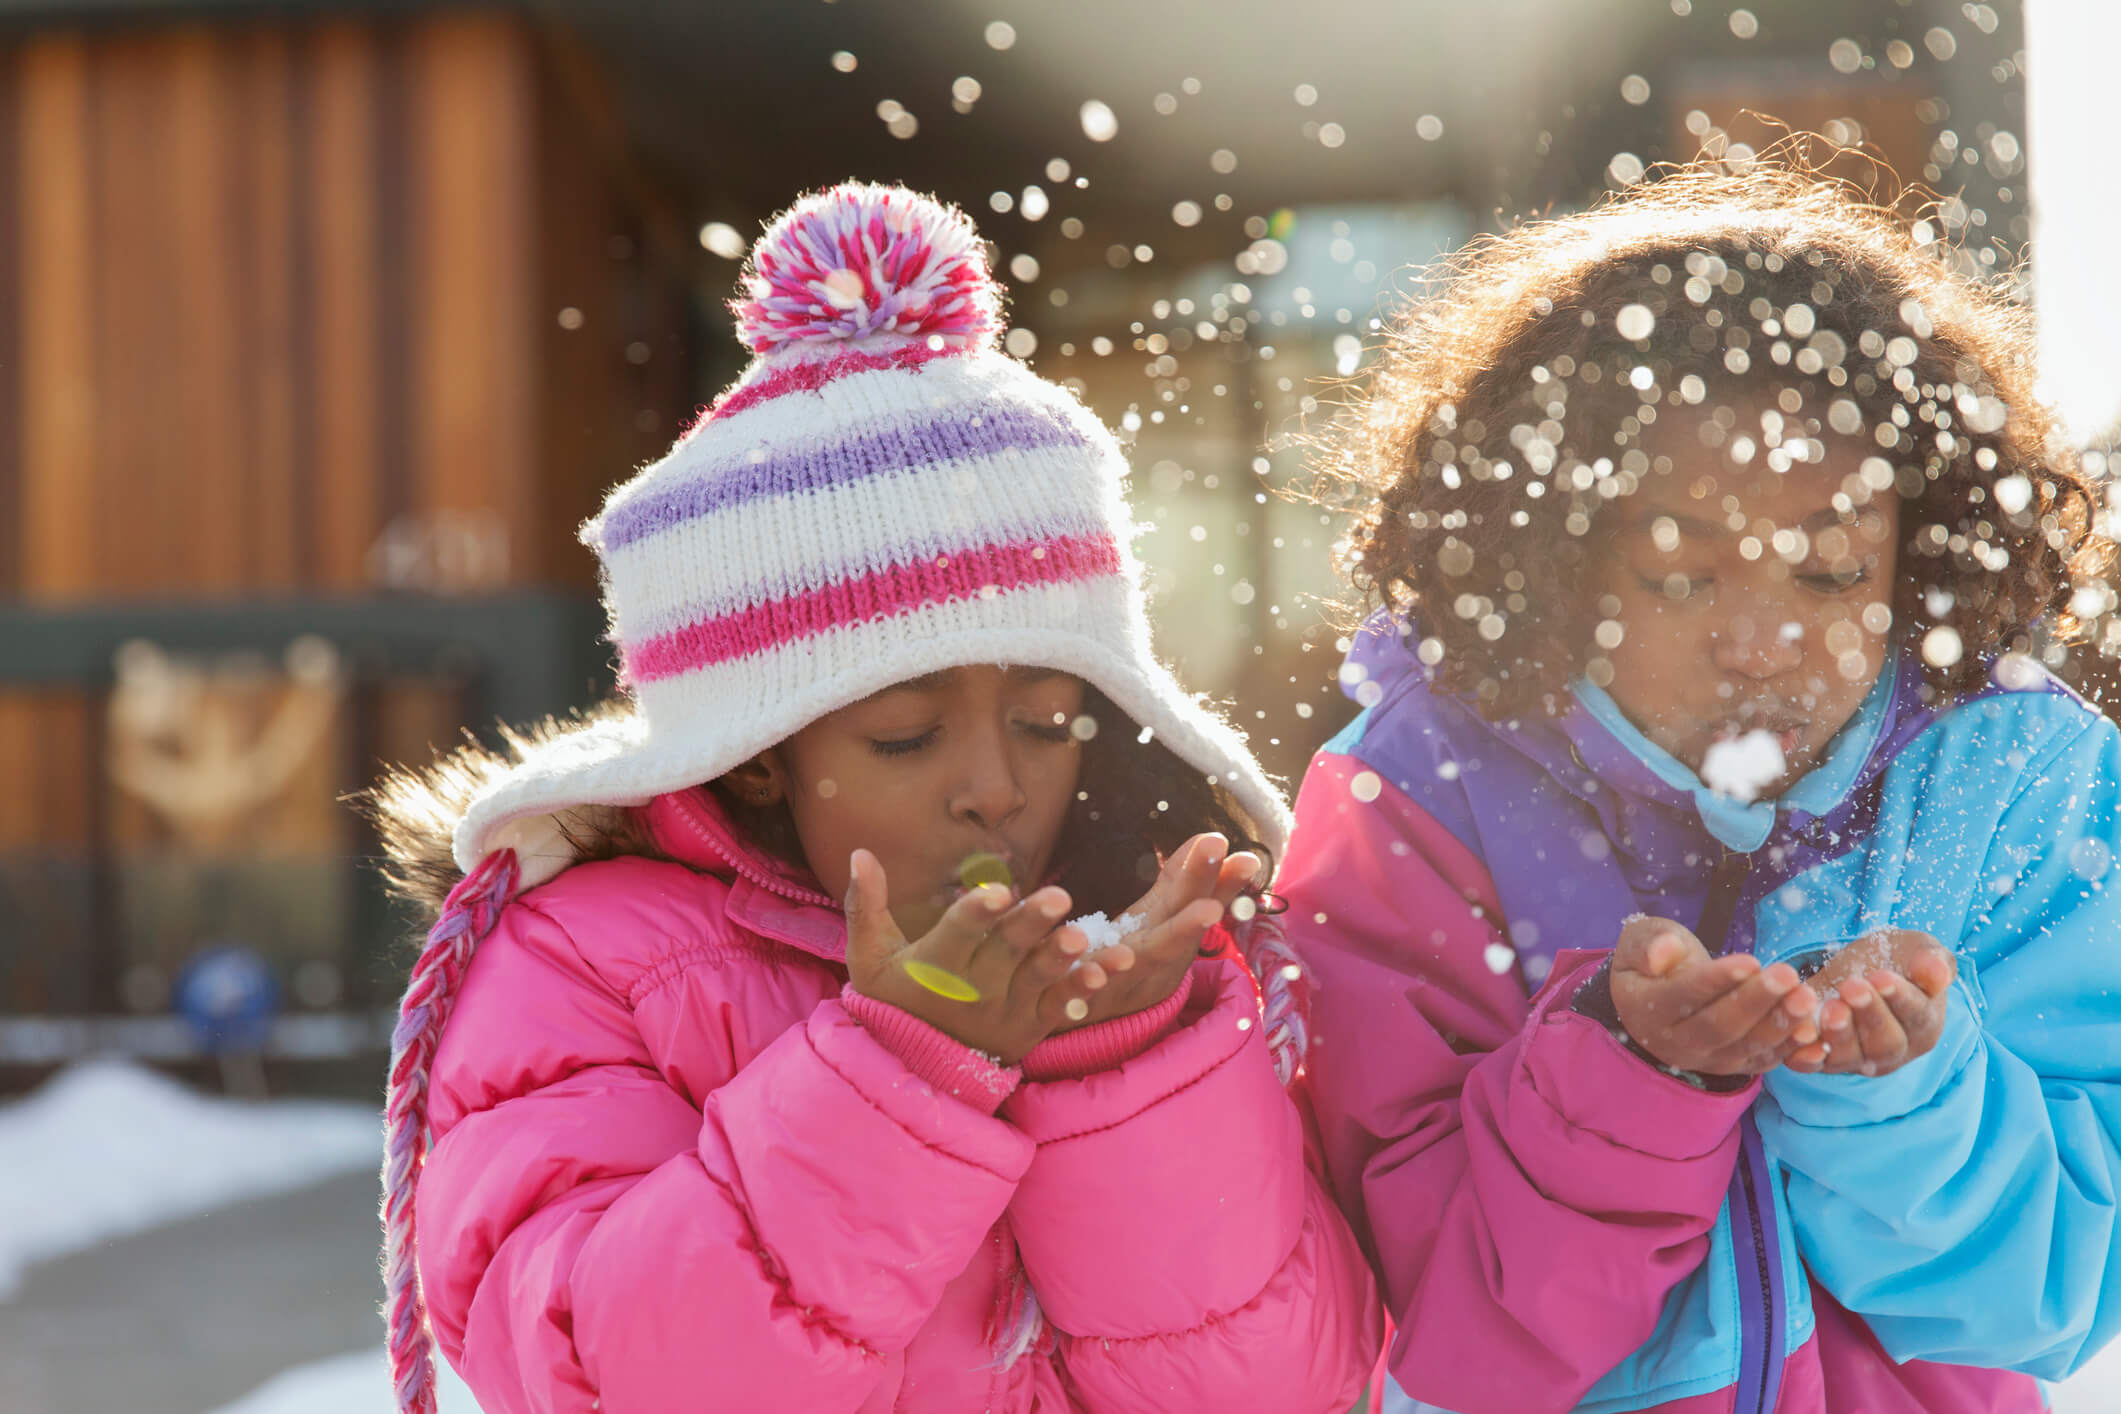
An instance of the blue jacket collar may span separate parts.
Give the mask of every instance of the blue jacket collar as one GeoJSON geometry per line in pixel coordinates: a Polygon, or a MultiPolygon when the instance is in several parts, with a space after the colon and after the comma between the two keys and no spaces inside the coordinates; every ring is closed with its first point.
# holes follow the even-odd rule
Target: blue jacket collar
{"type": "MultiPolygon", "coordinates": [[[[1827,758],[1776,801],[1745,806],[1707,791],[1696,775],[1641,736],[1607,696],[1586,684],[1560,716],[1485,721],[1471,703],[1459,704],[1468,726],[1534,761],[1554,782],[1596,808],[1617,848],[1643,860],[1686,856],[1680,837],[1704,831],[1728,848],[1749,852],[1768,843],[1779,819],[1792,828],[1846,818],[1900,750],[1935,719],[1940,708],[1930,704],[1919,655],[1897,647],[1858,712],[1829,745],[1827,758]],[[1586,696],[1605,699],[1602,709],[1586,696]]],[[[1410,680],[1429,685],[1435,676],[1413,651],[1420,632],[1403,619],[1380,612],[1359,630],[1342,673],[1344,691],[1363,703],[1382,701],[1382,693],[1410,680]]]]}
{"type": "MultiPolygon", "coordinates": [[[[1763,847],[1773,832],[1778,813],[1793,812],[1812,817],[1828,816],[1849,797],[1872,756],[1896,703],[1901,654],[1896,644],[1889,652],[1886,663],[1854,715],[1833,738],[1822,761],[1777,798],[1745,802],[1707,787],[1695,772],[1652,741],[1628,719],[1608,692],[1581,678],[1570,685],[1583,715],[1640,762],[1664,785],[1686,796],[1710,833],[1728,849],[1749,853],[1763,847]]],[[[1577,737],[1566,718],[1562,729],[1577,737]]]]}

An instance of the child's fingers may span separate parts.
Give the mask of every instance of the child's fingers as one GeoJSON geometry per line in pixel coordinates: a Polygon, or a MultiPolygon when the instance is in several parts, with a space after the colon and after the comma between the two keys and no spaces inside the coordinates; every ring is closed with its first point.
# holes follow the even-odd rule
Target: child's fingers
{"type": "Polygon", "coordinates": [[[1862,1048],[1856,1034],[1854,1013],[1848,1003],[1837,995],[1823,1002],[1819,1012],[1820,1043],[1826,1050],[1819,1068],[1824,1074],[1846,1074],[1858,1072],[1863,1062],[1862,1048]]]}
{"type": "MultiPolygon", "coordinates": [[[[1740,987],[1760,970],[1757,962],[1749,956],[1709,959],[1689,937],[1664,936],[1652,939],[1637,951],[1644,968],[1657,968],[1666,964],[1664,953],[1676,952],[1684,959],[1677,968],[1663,973],[1631,970],[1616,961],[1611,980],[1612,994],[1625,1026],[1640,1041],[1668,1060],[1675,1054],[1702,1055],[1703,1050],[1691,1042],[1678,1039],[1688,1019],[1740,987]]],[[[1720,1049],[1721,1036],[1711,1048],[1720,1049]]]]}
{"type": "Polygon", "coordinates": [[[1783,1057],[1783,1064],[1788,1068],[1803,1074],[1817,1074],[1821,1072],[1828,1053],[1823,1043],[1815,1041],[1796,1048],[1783,1057]]]}
{"type": "Polygon", "coordinates": [[[1011,980],[1011,991],[1019,996],[1043,992],[1061,981],[1084,955],[1087,947],[1087,939],[1078,927],[1063,924],[1043,935],[1020,961],[1011,980]]]}
{"type": "Polygon", "coordinates": [[[1956,976],[1957,965],[1955,955],[1933,940],[1923,939],[1924,945],[1912,949],[1913,956],[1905,958],[1904,975],[1932,999],[1943,997],[1956,976]]]}
{"type": "Polygon", "coordinates": [[[1096,958],[1083,961],[1041,992],[1037,1005],[1039,1022],[1049,1030],[1065,1026],[1079,1025],[1090,1016],[1096,995],[1109,985],[1110,978],[1100,962],[1105,955],[1102,951],[1096,958]]]}
{"type": "Polygon", "coordinates": [[[866,964],[871,971],[891,955],[905,946],[905,941],[888,910],[888,891],[883,867],[873,854],[865,849],[855,849],[850,858],[850,883],[845,905],[848,940],[847,948],[850,964],[866,964]]]}
{"type": "Polygon", "coordinates": [[[1259,856],[1243,851],[1227,856],[1221,864],[1212,895],[1219,908],[1227,910],[1261,872],[1262,862],[1259,856]]]}
{"type": "Polygon", "coordinates": [[[1941,996],[1932,996],[1922,988],[1893,973],[1878,971],[1870,974],[1869,980],[1906,1035],[1909,1059],[1925,1054],[1934,1046],[1942,1031],[1947,1003],[1941,996]]]}
{"type": "Polygon", "coordinates": [[[1149,888],[1127,912],[1143,916],[1151,922],[1156,921],[1169,906],[1168,900],[1179,887],[1186,863],[1203,837],[1196,835],[1187,839],[1162,861],[1149,888]]]}
{"type": "Polygon", "coordinates": [[[1201,936],[1223,916],[1223,907],[1212,898],[1191,900],[1159,925],[1138,931],[1121,948],[1131,948],[1136,956],[1160,960],[1182,953],[1190,957],[1197,952],[1201,936]]]}
{"type": "Polygon", "coordinates": [[[1674,1040],[1702,1051],[1723,1051],[1733,1057],[1733,1071],[1748,1071],[1756,1061],[1772,1058],[1790,1043],[1790,1034],[1810,1006],[1792,1008],[1789,1001],[1804,989],[1794,970],[1778,961],[1776,967],[1767,967],[1671,1029],[1674,1040]]]}
{"type": "Polygon", "coordinates": [[[1152,926],[1174,914],[1193,901],[1212,892],[1228,848],[1228,842],[1220,833],[1209,832],[1188,838],[1165,862],[1154,884],[1130,912],[1142,914],[1152,926]]]}
{"type": "Polygon", "coordinates": [[[1870,982],[1863,978],[1851,978],[1841,985],[1840,994],[1853,1013],[1855,1031],[1861,1052],[1857,1068],[1863,1073],[1869,1074],[1896,1068],[1907,1059],[1908,1037],[1895,1015],[1870,982]]]}
{"type": "Polygon", "coordinates": [[[1012,956],[1019,957],[1030,952],[1065,918],[1071,905],[1070,896],[1057,886],[1047,886],[1037,890],[1003,914],[992,924],[985,945],[1002,947],[1012,956]]]}
{"type": "Polygon", "coordinates": [[[1711,1012],[1724,1002],[1748,996],[1764,973],[1757,959],[1749,955],[1741,954],[1709,959],[1699,959],[1669,980],[1675,991],[1671,1024],[1676,1025],[1706,1012],[1711,1012]]]}
{"type": "Polygon", "coordinates": [[[1647,979],[1661,980],[1674,975],[1690,963],[1708,960],[1706,951],[1690,931],[1668,920],[1637,917],[1624,927],[1615,947],[1613,965],[1615,972],[1633,973],[1647,979]]]}
{"type": "Polygon", "coordinates": [[[937,923],[918,943],[924,960],[960,972],[968,968],[972,957],[1015,903],[1012,891],[1000,884],[983,884],[966,892],[951,904],[937,923]]]}
{"type": "Polygon", "coordinates": [[[1111,945],[1097,953],[1097,961],[1108,974],[1116,976],[1132,970],[1140,959],[1135,943],[1122,942],[1111,945]]]}
{"type": "Polygon", "coordinates": [[[1753,1049],[1746,1041],[1763,1022],[1772,1027],[1785,999],[1800,983],[1792,968],[1782,964],[1758,970],[1670,1027],[1669,1033],[1676,1043],[1701,1054],[1753,1049]]]}

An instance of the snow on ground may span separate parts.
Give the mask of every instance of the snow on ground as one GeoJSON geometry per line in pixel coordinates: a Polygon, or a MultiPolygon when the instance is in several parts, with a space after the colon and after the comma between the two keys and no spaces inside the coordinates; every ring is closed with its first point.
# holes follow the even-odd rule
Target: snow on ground
{"type": "MultiPolygon", "coordinates": [[[[214,1414],[386,1414],[395,1407],[384,1351],[380,1348],[334,1357],[285,1371],[235,1403],[225,1407],[214,1414]]],[[[480,1414],[472,1396],[445,1361],[438,1361],[439,1414],[480,1414]]]]}
{"type": "MultiPolygon", "coordinates": [[[[202,1096],[150,1070],[115,1060],[75,1065],[26,1099],[0,1105],[0,1300],[29,1265],[214,1208],[290,1190],[379,1161],[379,1114],[359,1104],[292,1100],[257,1103],[202,1096]]],[[[372,1414],[392,1408],[387,1366],[380,1348],[350,1353],[286,1370],[216,1414],[372,1414]]],[[[2056,1414],[2108,1414],[2121,1409],[2121,1342],[2053,1393],[2056,1414]]],[[[440,1414],[478,1414],[476,1403],[445,1362],[440,1365],[440,1414]]]]}
{"type": "MultiPolygon", "coordinates": [[[[340,1356],[286,1371],[240,1400],[213,1414],[382,1414],[393,1406],[384,1353],[379,1349],[340,1356]]],[[[2115,1344],[2066,1384],[2052,1391],[2054,1414],[2110,1414],[2121,1409],[2121,1343],[2115,1344]]],[[[477,1404],[446,1362],[439,1362],[439,1414],[478,1414],[477,1404]]],[[[1387,1397],[1383,1413],[1420,1408],[1394,1390],[1387,1397]]]]}
{"type": "Polygon", "coordinates": [[[381,1147],[379,1113],[361,1104],[292,1100],[253,1102],[203,1096],[159,1074],[125,1061],[99,1060],[72,1066],[24,1099],[0,1105],[0,1301],[8,1297],[29,1265],[242,1200],[298,1189],[343,1171],[377,1165],[381,1147]]]}
{"type": "Polygon", "coordinates": [[[2121,1409],[2121,1341],[2110,1345],[2072,1378],[2052,1391],[2052,1404],[2056,1414],[2110,1414],[2121,1409]]]}

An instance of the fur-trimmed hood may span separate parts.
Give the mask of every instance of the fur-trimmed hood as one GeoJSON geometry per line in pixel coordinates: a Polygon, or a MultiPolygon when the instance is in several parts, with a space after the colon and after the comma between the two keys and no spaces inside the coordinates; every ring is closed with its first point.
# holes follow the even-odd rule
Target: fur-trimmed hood
{"type": "MultiPolygon", "coordinates": [[[[614,700],[568,718],[548,718],[525,731],[503,728],[499,748],[472,740],[423,767],[392,766],[375,786],[355,797],[356,807],[373,822],[382,848],[381,873],[390,894],[415,909],[423,926],[438,915],[449,892],[463,878],[452,851],[453,836],[473,798],[518,766],[528,754],[587,725],[622,719],[632,714],[629,704],[614,700]]],[[[544,883],[578,860],[658,852],[630,809],[589,805],[557,813],[526,816],[511,822],[495,845],[516,850],[523,889],[544,883]]]]}

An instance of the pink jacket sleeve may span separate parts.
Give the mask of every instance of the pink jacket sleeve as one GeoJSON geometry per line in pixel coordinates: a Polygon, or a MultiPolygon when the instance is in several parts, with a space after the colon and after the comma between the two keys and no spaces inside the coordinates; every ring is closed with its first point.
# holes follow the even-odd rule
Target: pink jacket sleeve
{"type": "Polygon", "coordinates": [[[1596,953],[1562,953],[1546,989],[1529,1003],[1513,967],[1491,968],[1488,949],[1502,942],[1492,882],[1477,857],[1390,784],[1372,801],[1348,792],[1360,762],[1327,753],[1315,761],[1299,795],[1297,828],[1280,881],[1289,936],[1314,974],[1312,1092],[1334,1187],[1379,1272],[1398,1330],[1389,1365],[1409,1394],[1464,1414],[1530,1414],[1571,1409],[1590,1386],[1649,1337],[1668,1291],[1701,1262],[1738,1153],[1739,1123],[1759,1087],[1712,1094],[1661,1074],[1568,1004],[1612,939],[1582,938],[1596,953]]]}
{"type": "Polygon", "coordinates": [[[1058,1339],[1061,1362],[1076,1405],[1091,1414],[1148,1409],[1270,1409],[1287,1414],[1337,1414],[1358,1400],[1383,1341],[1382,1314],[1371,1275],[1339,1212],[1306,1168],[1300,1116],[1276,1079],[1259,1027],[1256,992],[1239,964],[1208,961],[1192,973],[1190,1004],[1175,1030],[1121,1065],[1077,1078],[1025,1083],[1002,1109],[1038,1146],[1009,1209],[1027,1273],[1058,1339]]]}
{"type": "MultiPolygon", "coordinates": [[[[703,1007],[651,977],[626,995],[586,964],[564,928],[532,901],[513,904],[477,955],[437,1057],[433,1114],[438,1140],[419,1187],[420,1261],[438,1339],[490,1414],[602,1410],[609,1414],[735,1409],[859,1410],[885,1376],[883,1355],[904,1349],[927,1321],[950,1281],[976,1257],[1033,1156],[1033,1143],[1011,1126],[918,1082],[831,998],[737,1070],[729,1035],[744,1022],[738,1006],[703,1007]],[[643,1047],[641,1017],[672,1006],[701,1012],[659,1024],[702,1028],[716,1039],[720,1072],[664,1076],[643,1047]]],[[[765,950],[731,942],[708,950],[755,989],[776,986],[765,950]]]]}

